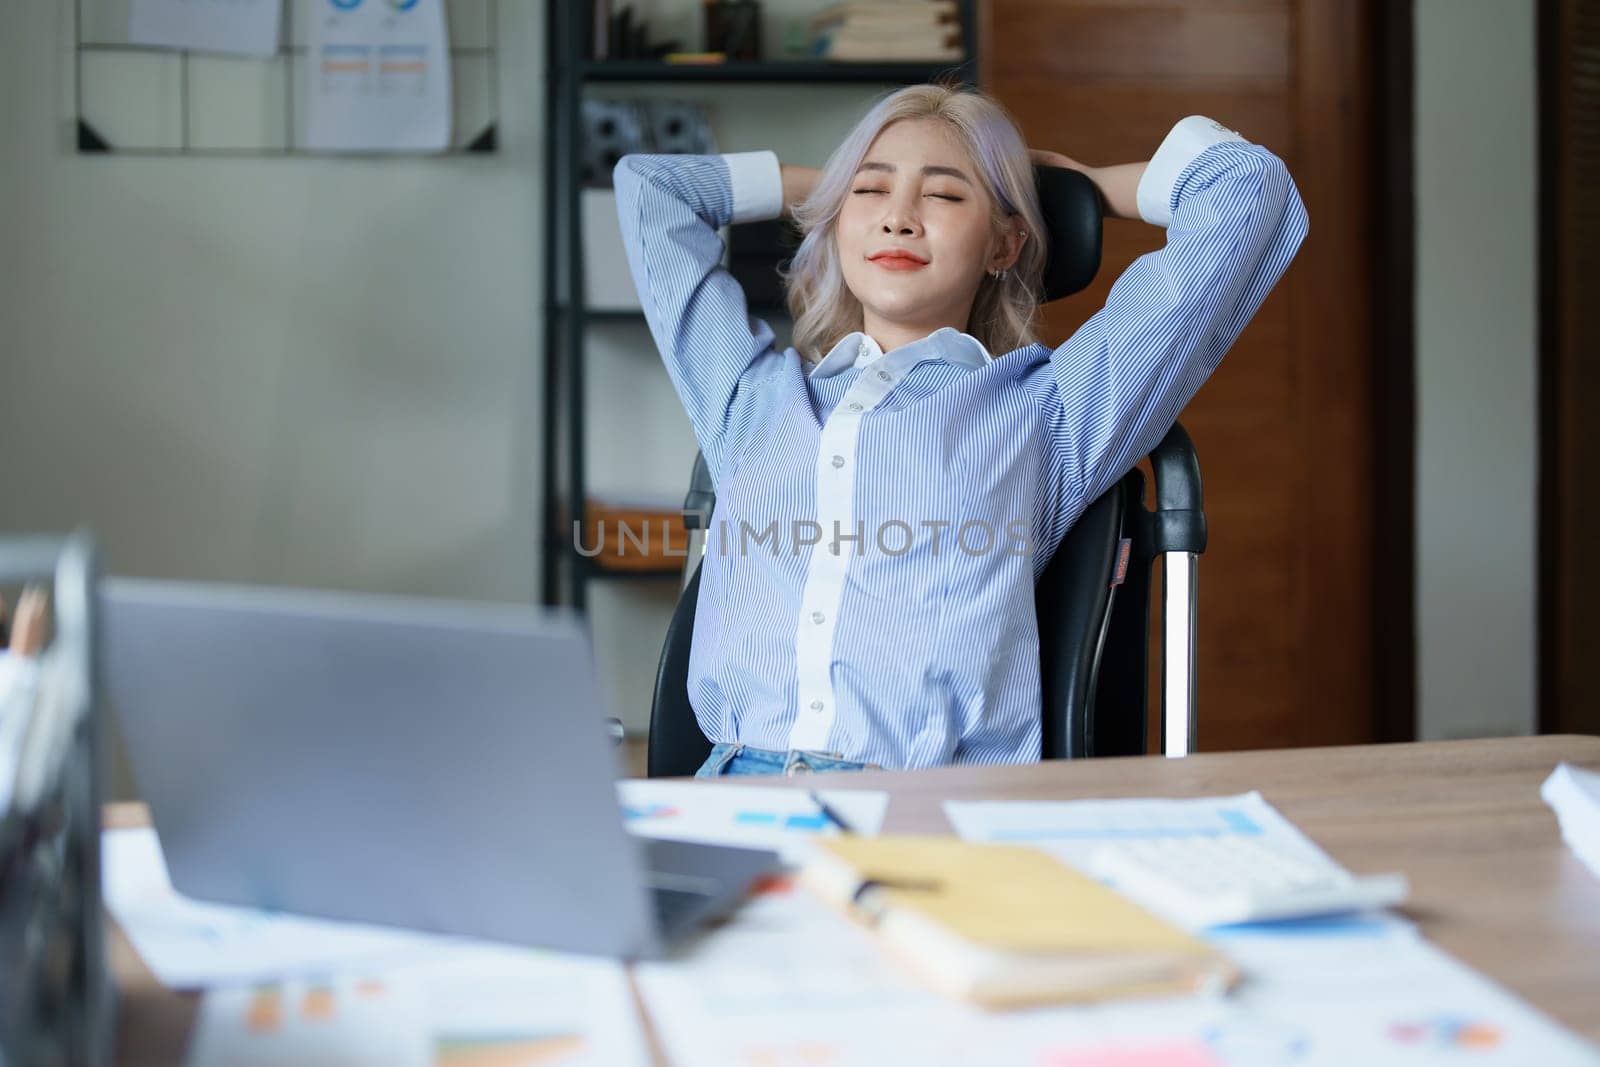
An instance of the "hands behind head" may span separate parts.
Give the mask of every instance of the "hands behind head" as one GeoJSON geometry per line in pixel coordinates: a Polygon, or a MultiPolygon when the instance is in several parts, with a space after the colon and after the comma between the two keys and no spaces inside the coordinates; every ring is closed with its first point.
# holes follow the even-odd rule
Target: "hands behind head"
{"type": "Polygon", "coordinates": [[[1034,149],[1029,152],[1031,160],[1037,165],[1043,165],[1059,167],[1085,172],[1089,172],[1093,169],[1061,153],[1038,149],[1034,149]]]}
{"type": "Polygon", "coordinates": [[[1028,154],[1035,165],[1060,167],[1080,171],[1088,177],[1101,192],[1105,213],[1109,218],[1140,219],[1137,203],[1137,189],[1146,168],[1147,163],[1135,163],[1098,167],[1087,166],[1061,153],[1035,149],[1028,154]]]}

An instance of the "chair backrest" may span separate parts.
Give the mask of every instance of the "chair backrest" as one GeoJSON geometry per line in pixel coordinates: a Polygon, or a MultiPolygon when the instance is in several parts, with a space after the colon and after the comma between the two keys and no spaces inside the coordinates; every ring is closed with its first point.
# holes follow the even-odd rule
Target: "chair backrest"
{"type": "Polygon", "coordinates": [[[1143,751],[1144,730],[1124,741],[1134,747],[1126,751],[1098,751],[1095,715],[1099,669],[1117,591],[1115,581],[1122,545],[1128,486],[1126,477],[1090,505],[1070,530],[1035,585],[1035,603],[1039,638],[1043,758],[1074,758],[1097,754],[1137,754],[1143,751]]]}
{"type": "Polygon", "coordinates": [[[688,667],[701,572],[696,561],[692,576],[681,592],[668,628],[656,677],[647,752],[647,774],[652,777],[692,775],[710,754],[711,745],[699,728],[687,691],[688,667]]]}

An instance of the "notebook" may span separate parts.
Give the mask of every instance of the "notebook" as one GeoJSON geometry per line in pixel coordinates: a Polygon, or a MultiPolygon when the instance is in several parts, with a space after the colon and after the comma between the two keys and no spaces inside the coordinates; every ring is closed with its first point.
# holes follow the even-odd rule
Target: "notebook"
{"type": "Polygon", "coordinates": [[[801,883],[866,925],[927,984],[949,994],[992,1007],[1131,996],[1226,990],[1237,980],[1237,969],[1214,948],[1043,852],[1024,846],[972,843],[941,836],[890,836],[873,838],[842,837],[820,840],[801,872],[801,883]]]}

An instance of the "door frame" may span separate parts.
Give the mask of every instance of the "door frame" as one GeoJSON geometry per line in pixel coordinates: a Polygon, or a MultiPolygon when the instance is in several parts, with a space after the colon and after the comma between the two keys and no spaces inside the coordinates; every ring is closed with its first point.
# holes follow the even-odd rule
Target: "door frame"
{"type": "Polygon", "coordinates": [[[1373,21],[1374,94],[1373,231],[1373,345],[1380,358],[1372,380],[1375,442],[1372,581],[1373,741],[1409,742],[1417,738],[1416,627],[1416,406],[1414,101],[1415,97],[1415,0],[1377,3],[1373,21]]]}

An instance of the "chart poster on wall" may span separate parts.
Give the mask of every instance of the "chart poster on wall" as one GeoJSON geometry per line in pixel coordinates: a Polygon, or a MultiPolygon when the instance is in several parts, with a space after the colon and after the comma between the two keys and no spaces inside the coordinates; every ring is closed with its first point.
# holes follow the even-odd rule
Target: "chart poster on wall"
{"type": "Polygon", "coordinates": [[[442,0],[313,0],[304,75],[307,149],[318,151],[355,152],[436,152],[449,147],[451,119],[451,80],[447,29],[442,0]]]}
{"type": "Polygon", "coordinates": [[[130,0],[128,34],[130,43],[158,47],[263,57],[274,55],[279,47],[283,0],[130,0]]]}

